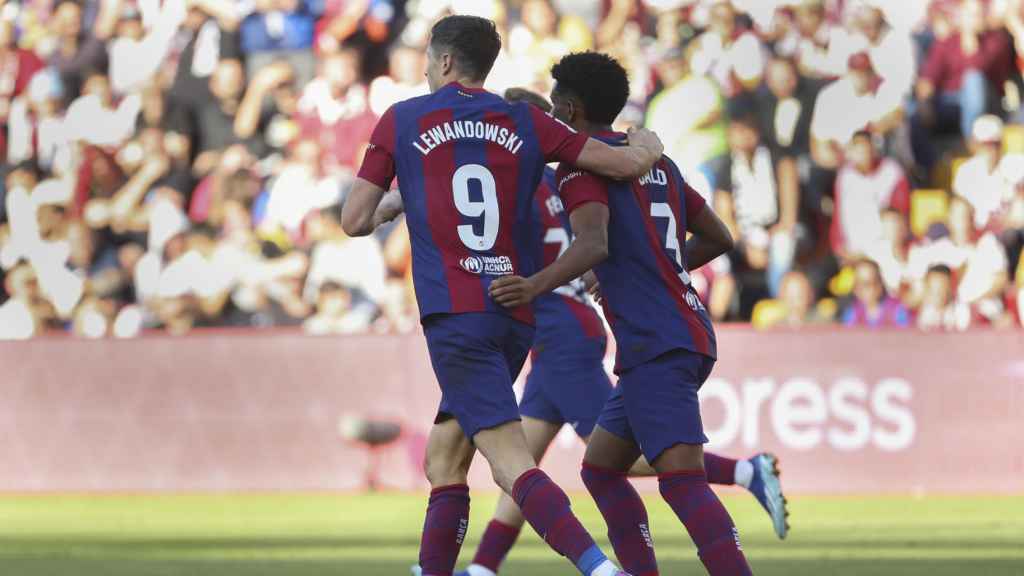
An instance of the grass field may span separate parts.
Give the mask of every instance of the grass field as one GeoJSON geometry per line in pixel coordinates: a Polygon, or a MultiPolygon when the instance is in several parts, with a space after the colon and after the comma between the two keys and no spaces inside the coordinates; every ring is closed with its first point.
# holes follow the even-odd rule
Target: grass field
{"type": "MultiPolygon", "coordinates": [[[[7,576],[290,575],[405,575],[416,554],[425,498],[415,495],[338,496],[334,495],[186,496],[0,497],[0,575],[7,576]]],[[[731,492],[723,498],[742,532],[744,547],[757,575],[1024,575],[1024,498],[795,498],[792,504],[793,533],[785,543],[775,540],[766,517],[750,497],[731,492]]],[[[703,574],[689,540],[661,500],[649,499],[651,522],[663,574],[703,574]]],[[[523,538],[504,568],[512,576],[574,575],[569,563],[554,556],[532,533],[523,538]]],[[[475,497],[470,532],[462,558],[468,560],[494,503],[493,495],[475,497]]],[[[603,523],[587,497],[573,498],[578,512],[594,533],[604,534],[603,523]]]]}

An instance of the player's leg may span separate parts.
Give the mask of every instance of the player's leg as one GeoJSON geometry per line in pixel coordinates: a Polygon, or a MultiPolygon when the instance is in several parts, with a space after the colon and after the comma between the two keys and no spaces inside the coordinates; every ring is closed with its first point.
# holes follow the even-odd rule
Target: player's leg
{"type": "MultiPolygon", "coordinates": [[[[517,504],[508,494],[502,492],[493,518],[486,528],[479,544],[471,565],[460,576],[492,576],[498,572],[500,566],[511,549],[518,537],[525,520],[517,504]]],[[[522,419],[522,425],[529,451],[536,462],[540,462],[562,425],[524,415],[522,419]]]]}
{"type": "Polygon", "coordinates": [[[426,452],[425,472],[432,489],[425,518],[420,547],[419,564],[424,574],[431,575],[451,574],[457,559],[468,525],[470,502],[467,475],[475,450],[455,419],[443,419],[431,429],[426,452]]]}
{"type": "Polygon", "coordinates": [[[641,452],[635,441],[625,413],[622,397],[616,389],[608,400],[599,420],[588,440],[581,475],[584,483],[605,520],[608,530],[608,535],[619,561],[627,571],[636,575],[650,576],[658,574],[657,562],[650,534],[647,512],[642,500],[627,478],[626,474],[641,452]]]}
{"type": "MultiPolygon", "coordinates": [[[[781,487],[780,472],[777,458],[769,453],[759,453],[748,459],[735,460],[704,451],[703,463],[708,483],[712,485],[738,485],[749,491],[758,501],[768,514],[777,537],[784,540],[789,531],[788,516],[788,504],[781,487]]],[[[629,470],[629,477],[652,477],[658,474],[644,457],[640,457],[629,470]]]]}
{"type": "Polygon", "coordinates": [[[567,495],[551,478],[537,467],[527,448],[526,440],[520,422],[511,422],[497,427],[480,431],[473,438],[474,443],[490,464],[494,480],[517,504],[526,520],[550,547],[573,562],[584,576],[615,576],[618,572],[573,513],[567,495]]]}
{"type": "Polygon", "coordinates": [[[526,443],[512,386],[525,360],[532,342],[533,328],[508,318],[492,314],[461,314],[423,323],[432,361],[443,391],[442,408],[457,418],[464,432],[488,461],[496,483],[516,501],[527,521],[553,549],[570,559],[585,576],[614,576],[619,570],[607,558],[571,511],[568,497],[547,475],[537,468],[526,443]]]}
{"type": "Polygon", "coordinates": [[[707,441],[702,428],[697,391],[710,372],[714,362],[708,358],[677,349],[623,373],[619,384],[629,422],[647,458],[658,473],[660,492],[687,530],[698,549],[698,555],[711,575],[742,575],[751,573],[738,541],[738,533],[730,516],[708,484],[703,461],[703,444],[707,441]]]}

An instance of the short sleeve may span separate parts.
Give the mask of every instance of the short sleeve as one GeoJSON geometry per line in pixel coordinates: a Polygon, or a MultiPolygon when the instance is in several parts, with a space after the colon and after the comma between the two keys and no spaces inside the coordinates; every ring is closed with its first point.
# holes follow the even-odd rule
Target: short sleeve
{"type": "Polygon", "coordinates": [[[606,205],[608,204],[608,184],[604,179],[569,165],[564,164],[559,166],[556,176],[558,187],[558,193],[561,198],[567,213],[571,213],[578,207],[591,202],[596,202],[606,205]]]}
{"type": "Polygon", "coordinates": [[[684,182],[682,187],[685,205],[686,215],[687,222],[693,222],[704,208],[706,203],[703,197],[686,182],[684,182]]]}
{"type": "Polygon", "coordinates": [[[561,121],[533,106],[529,106],[537,138],[541,149],[541,153],[548,162],[563,162],[572,164],[577,161],[588,139],[586,135],[579,133],[561,121]]]}
{"type": "Polygon", "coordinates": [[[358,177],[370,182],[386,190],[390,188],[396,173],[394,154],[396,136],[395,132],[394,109],[390,108],[386,111],[377,124],[372,134],[368,148],[359,172],[358,177]]]}

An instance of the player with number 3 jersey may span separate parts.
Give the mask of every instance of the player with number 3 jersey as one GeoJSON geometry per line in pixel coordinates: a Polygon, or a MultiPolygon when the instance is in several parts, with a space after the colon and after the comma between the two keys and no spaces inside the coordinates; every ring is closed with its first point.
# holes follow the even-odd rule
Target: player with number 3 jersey
{"type": "MultiPolygon", "coordinates": [[[[751,574],[731,518],[708,484],[703,458],[704,436],[697,392],[709,375],[717,357],[714,331],[707,313],[689,282],[689,273],[733,248],[728,230],[684,179],[671,159],[663,156],[646,175],[630,181],[610,181],[572,162],[562,163],[556,175],[558,190],[578,238],[606,236],[605,258],[594,265],[606,315],[616,339],[617,386],[606,404],[588,444],[581,475],[608,525],[609,537],[624,568],[634,574],[659,574],[644,504],[626,477],[639,455],[644,455],[658,473],[661,493],[689,533],[708,572],[714,576],[751,574]]],[[[551,69],[556,83],[552,96],[555,117],[614,146],[624,144],[624,137],[610,128],[629,97],[629,81],[626,72],[616,60],[597,52],[568,55],[551,69]]],[[[497,280],[490,289],[495,299],[506,306],[517,306],[534,298],[540,285],[572,279],[552,265],[531,277],[513,277],[497,280]]]]}

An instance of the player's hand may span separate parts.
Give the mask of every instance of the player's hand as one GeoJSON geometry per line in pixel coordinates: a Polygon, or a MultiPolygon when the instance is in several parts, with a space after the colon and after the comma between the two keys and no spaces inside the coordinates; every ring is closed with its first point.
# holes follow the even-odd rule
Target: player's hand
{"type": "Polygon", "coordinates": [[[517,276],[505,276],[494,281],[490,284],[489,293],[492,298],[499,304],[506,308],[514,308],[530,304],[536,295],[536,290],[532,281],[528,278],[517,276]]]}
{"type": "Polygon", "coordinates": [[[644,149],[650,156],[652,164],[662,157],[664,150],[664,145],[654,132],[645,128],[639,127],[634,127],[629,129],[628,134],[628,141],[630,145],[644,149]]]}

